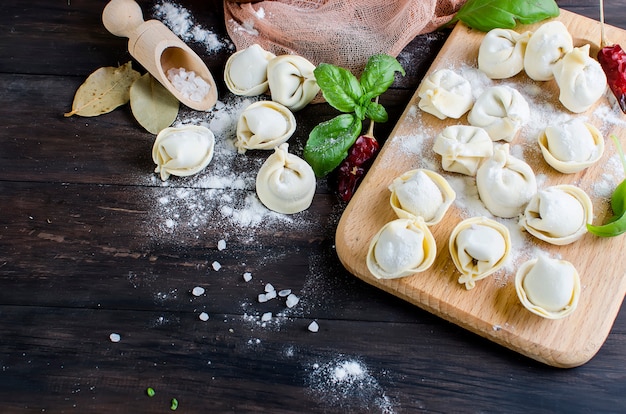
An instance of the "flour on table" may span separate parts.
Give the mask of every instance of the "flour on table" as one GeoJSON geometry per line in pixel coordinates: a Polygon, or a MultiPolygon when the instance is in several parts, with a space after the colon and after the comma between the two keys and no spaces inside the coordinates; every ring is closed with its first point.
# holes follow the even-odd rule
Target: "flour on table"
{"type": "Polygon", "coordinates": [[[310,392],[323,404],[345,410],[364,410],[368,412],[378,412],[386,414],[394,414],[393,404],[378,381],[369,371],[366,365],[358,359],[340,356],[326,362],[313,364],[309,371],[307,381],[310,392]]]}
{"type": "Polygon", "coordinates": [[[170,30],[184,41],[192,41],[204,45],[207,52],[216,52],[224,48],[232,48],[232,43],[226,39],[222,40],[212,31],[204,28],[200,25],[196,24],[194,19],[189,10],[179,5],[169,2],[164,1],[155,5],[154,10],[155,17],[163,22],[170,30]]]}

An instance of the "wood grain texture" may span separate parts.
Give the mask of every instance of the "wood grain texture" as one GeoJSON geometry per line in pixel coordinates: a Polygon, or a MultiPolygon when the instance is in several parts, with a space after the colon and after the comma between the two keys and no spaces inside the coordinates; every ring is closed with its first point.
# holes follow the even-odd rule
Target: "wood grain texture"
{"type": "MultiPolygon", "coordinates": [[[[453,265],[448,246],[448,241],[453,228],[470,214],[461,206],[454,204],[440,223],[431,227],[438,249],[435,263],[427,271],[408,277],[390,280],[378,280],[368,271],[365,260],[371,239],[380,228],[395,217],[390,205],[388,187],[392,180],[406,171],[417,168],[430,168],[433,138],[448,125],[467,124],[466,118],[441,120],[416,108],[419,98],[416,92],[359,190],[346,209],[337,229],[337,251],[344,265],[361,279],[485,337],[535,359],[558,367],[572,367],[585,363],[597,353],[608,334],[626,293],[626,261],[613,262],[613,252],[622,251],[626,246],[625,238],[603,239],[587,234],[577,242],[566,246],[554,246],[525,235],[526,239],[543,252],[572,262],[581,276],[582,292],[578,310],[568,317],[558,320],[548,320],[531,314],[522,307],[515,292],[514,279],[515,270],[524,261],[534,257],[525,251],[515,264],[515,268],[502,270],[484,280],[478,281],[475,288],[469,291],[455,281],[460,275],[453,265]],[[420,144],[421,156],[408,150],[409,140],[425,140],[420,144]]],[[[594,196],[594,186],[606,172],[608,161],[617,152],[608,139],[603,157],[597,164],[578,174],[559,174],[544,162],[536,146],[526,145],[532,138],[518,137],[510,145],[521,144],[526,159],[536,175],[542,177],[541,187],[559,184],[575,184],[592,196],[596,222],[604,222],[609,214],[606,197],[594,196]]],[[[431,67],[429,73],[441,68],[456,68],[459,72],[463,65],[475,66],[479,46],[484,35],[463,25],[457,25],[431,67]]],[[[558,19],[566,25],[577,45],[598,42],[599,24],[595,21],[563,10],[558,19]]],[[[600,128],[605,138],[614,133],[621,137],[624,133],[624,123],[607,123],[596,114],[599,106],[611,107],[605,97],[585,113],[577,115],[600,128]]],[[[544,93],[549,93],[548,102],[553,108],[563,108],[558,100],[558,86],[555,81],[536,83],[544,93]]],[[[608,26],[606,35],[616,43],[626,43],[626,31],[608,26]]],[[[528,77],[523,73],[513,79],[492,84],[528,85],[528,77]]],[[[518,31],[535,30],[539,25],[517,27],[518,31]]],[[[455,174],[448,174],[439,167],[438,172],[451,178],[455,174]]]]}
{"type": "MultiPolygon", "coordinates": [[[[96,118],[63,118],[79,85],[98,67],[120,65],[132,59],[136,70],[145,71],[128,53],[127,40],[109,34],[100,20],[105,1],[5,0],[0,20],[0,183],[0,411],[4,413],[169,413],[170,398],[178,398],[180,413],[393,413],[494,412],[551,414],[555,412],[618,412],[626,403],[626,312],[620,312],[604,345],[591,361],[573,370],[557,369],[519,354],[434,315],[356,278],[342,266],[335,249],[335,229],[345,207],[334,194],[334,177],[319,180],[312,208],[292,225],[272,223],[252,229],[225,221],[214,209],[216,186],[200,186],[192,179],[171,179],[167,186],[155,180],[150,152],[154,138],[135,122],[128,106],[96,118]],[[267,282],[296,291],[302,299],[298,307],[264,328],[258,321],[262,312],[284,312],[284,302],[258,303],[257,297],[267,282]],[[174,230],[165,223],[174,214],[193,219],[194,208],[185,204],[167,209],[158,200],[181,192],[203,202],[208,212],[201,221],[180,221],[174,230]],[[344,361],[359,361],[367,372],[349,388],[322,376],[344,361]],[[205,296],[194,297],[190,290],[199,285],[206,287],[205,296]],[[312,319],[320,323],[318,334],[306,330],[312,319]],[[119,344],[109,341],[112,331],[122,335],[119,344]],[[218,273],[210,267],[215,259],[223,264],[218,273]],[[251,271],[254,279],[246,284],[242,272],[251,271]],[[227,250],[217,250],[218,240],[227,240],[227,250]],[[205,323],[197,318],[202,310],[211,316],[205,323]],[[149,385],[157,391],[152,399],[144,393],[149,385]]],[[[389,122],[376,125],[376,135],[382,142],[389,136],[450,32],[446,30],[417,37],[398,56],[408,75],[398,78],[380,100],[389,113],[389,122]]],[[[175,2],[188,10],[196,23],[226,41],[222,1],[182,0],[175,2]]],[[[313,126],[338,114],[329,105],[312,105],[296,114],[298,127],[289,147],[299,154],[313,126]]],[[[214,74],[221,98],[229,96],[221,78],[230,49],[208,52],[202,44],[189,42],[214,74]]],[[[246,176],[267,154],[250,151],[229,166],[234,174],[246,176]]],[[[623,1],[606,3],[609,22],[626,29],[626,9],[623,1]]],[[[558,2],[568,9],[597,19],[597,8],[584,0],[558,2]]],[[[155,17],[156,0],[140,0],[146,19],[155,17]]],[[[251,187],[224,190],[238,200],[254,193],[251,187]]],[[[195,115],[183,108],[182,117],[195,115]]]]}

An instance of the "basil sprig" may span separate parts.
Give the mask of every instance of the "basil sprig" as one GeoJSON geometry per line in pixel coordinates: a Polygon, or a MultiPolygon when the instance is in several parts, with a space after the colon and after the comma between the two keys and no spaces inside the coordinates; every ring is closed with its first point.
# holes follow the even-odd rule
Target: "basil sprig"
{"type": "Polygon", "coordinates": [[[388,114],[383,106],[372,100],[387,90],[395,80],[395,71],[405,75],[405,71],[395,58],[384,54],[378,54],[370,57],[359,80],[349,70],[330,64],[322,63],[318,65],[314,71],[315,78],[327,102],[342,114],[313,128],[304,149],[304,158],[312,167],[317,177],[323,177],[335,169],[346,157],[350,148],[361,133],[363,120],[367,118],[377,123],[387,122],[388,114]]]}
{"type": "Polygon", "coordinates": [[[559,8],[554,0],[522,0],[518,1],[504,0],[468,0],[459,10],[452,22],[460,20],[470,27],[485,32],[489,31],[495,28],[513,29],[518,22],[524,24],[532,24],[551,17],[555,17],[559,15],[559,8]]]}
{"type": "MultiPolygon", "coordinates": [[[[588,231],[593,234],[600,237],[614,237],[622,234],[626,232],[626,178],[618,185],[611,196],[610,204],[614,215],[608,220],[606,224],[598,226],[587,224],[588,231]]],[[[611,135],[611,136],[618,150],[624,171],[626,174],[626,159],[620,143],[615,135],[611,135]]]]}

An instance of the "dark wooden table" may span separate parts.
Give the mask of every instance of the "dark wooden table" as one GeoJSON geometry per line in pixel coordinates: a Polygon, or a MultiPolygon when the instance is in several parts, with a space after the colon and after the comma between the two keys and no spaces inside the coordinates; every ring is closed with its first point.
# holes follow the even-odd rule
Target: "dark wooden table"
{"type": "MultiPolygon", "coordinates": [[[[98,66],[115,66],[130,60],[124,39],[111,36],[100,23],[105,0],[3,1],[0,29],[0,412],[94,413],[115,412],[169,412],[172,397],[178,399],[180,412],[382,412],[386,413],[459,412],[551,413],[556,412],[623,412],[626,402],[626,312],[622,311],[601,351],[587,365],[567,370],[549,367],[503,348],[365,284],[344,270],[334,251],[334,230],[344,207],[334,194],[331,181],[321,180],[311,209],[291,219],[260,214],[245,198],[254,195],[253,172],[268,153],[258,151],[215,161],[222,171],[208,170],[199,177],[170,179],[164,186],[154,173],[151,152],[154,137],[136,124],[127,105],[97,118],[65,117],[77,88],[98,66]],[[287,309],[284,297],[260,304],[257,297],[269,282],[277,289],[291,289],[301,302],[287,309]],[[306,329],[313,320],[320,324],[317,334],[306,329]],[[206,289],[199,297],[190,293],[197,285],[206,289]],[[118,343],[109,339],[112,332],[121,335],[118,343]],[[149,386],[157,392],[153,398],[145,393],[149,386]],[[265,323],[261,317],[270,311],[273,317],[265,323]],[[217,183],[208,180],[211,173],[220,177],[217,183]],[[210,317],[206,322],[198,318],[202,311],[210,317]],[[252,281],[243,281],[245,272],[251,272],[252,281]],[[226,240],[226,249],[218,248],[219,240],[226,240]]],[[[408,73],[380,98],[392,117],[375,131],[380,139],[387,137],[447,35],[443,32],[417,37],[399,56],[408,73]]],[[[227,43],[221,2],[179,0],[199,25],[215,33],[227,43]]],[[[326,104],[310,106],[297,114],[298,128],[290,146],[298,154],[312,126],[337,114],[326,104]]],[[[211,116],[214,122],[237,103],[221,82],[224,63],[232,50],[208,51],[190,41],[216,77],[226,107],[211,116]]],[[[607,1],[607,22],[626,29],[626,1],[607,1]]],[[[595,2],[559,1],[560,7],[594,18],[599,16],[595,2]]],[[[140,1],[147,18],[154,14],[153,1],[140,1]]],[[[194,112],[183,108],[180,117],[190,119],[194,112]]]]}

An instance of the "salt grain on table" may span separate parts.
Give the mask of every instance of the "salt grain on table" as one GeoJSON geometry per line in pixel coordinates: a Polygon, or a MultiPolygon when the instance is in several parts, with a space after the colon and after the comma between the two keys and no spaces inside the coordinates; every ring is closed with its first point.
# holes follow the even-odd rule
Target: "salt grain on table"
{"type": "Polygon", "coordinates": [[[199,286],[197,286],[193,288],[192,293],[195,296],[200,296],[204,294],[205,293],[205,289],[199,286]]]}
{"type": "Polygon", "coordinates": [[[246,272],[243,274],[243,278],[245,282],[248,282],[252,280],[252,274],[250,272],[246,272]]]}
{"type": "Polygon", "coordinates": [[[292,308],[297,305],[299,301],[299,297],[294,294],[289,294],[286,301],[286,305],[288,308],[292,308]]]}
{"type": "Polygon", "coordinates": [[[314,321],[309,324],[308,329],[311,332],[315,333],[319,331],[319,326],[317,322],[315,321],[314,321]]]}
{"type": "Polygon", "coordinates": [[[221,268],[221,264],[219,262],[215,261],[212,263],[212,267],[215,271],[219,271],[221,268]]]}
{"type": "Polygon", "coordinates": [[[267,312],[263,314],[261,318],[261,321],[266,322],[271,320],[272,318],[272,314],[271,312],[267,312]]]}
{"type": "Polygon", "coordinates": [[[209,315],[205,312],[201,312],[199,315],[199,319],[202,321],[207,321],[209,319],[209,315]]]}
{"type": "Polygon", "coordinates": [[[111,341],[112,342],[116,343],[120,341],[121,340],[121,336],[119,334],[115,333],[111,333],[109,337],[111,341]]]}
{"type": "Polygon", "coordinates": [[[222,239],[223,240],[219,240],[217,244],[217,249],[220,251],[222,251],[226,249],[226,241],[222,239]]]}

